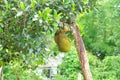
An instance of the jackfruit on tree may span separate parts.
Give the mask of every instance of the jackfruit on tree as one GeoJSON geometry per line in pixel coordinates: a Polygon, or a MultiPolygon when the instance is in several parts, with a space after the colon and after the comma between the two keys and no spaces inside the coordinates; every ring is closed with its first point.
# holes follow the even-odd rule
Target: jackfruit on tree
{"type": "Polygon", "coordinates": [[[59,51],[64,52],[68,52],[69,51],[71,46],[70,43],[69,39],[68,38],[65,33],[66,32],[65,28],[64,30],[60,29],[61,30],[57,30],[55,34],[54,39],[59,49],[59,51]]]}

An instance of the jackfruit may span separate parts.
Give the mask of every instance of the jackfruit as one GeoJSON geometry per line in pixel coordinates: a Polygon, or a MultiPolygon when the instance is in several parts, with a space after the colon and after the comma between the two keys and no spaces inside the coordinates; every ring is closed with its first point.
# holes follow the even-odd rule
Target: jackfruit
{"type": "Polygon", "coordinates": [[[54,36],[54,39],[59,49],[59,51],[63,52],[67,52],[71,50],[70,49],[71,45],[69,40],[66,34],[65,35],[66,30],[65,30],[59,29],[61,30],[57,30],[54,36]]]}

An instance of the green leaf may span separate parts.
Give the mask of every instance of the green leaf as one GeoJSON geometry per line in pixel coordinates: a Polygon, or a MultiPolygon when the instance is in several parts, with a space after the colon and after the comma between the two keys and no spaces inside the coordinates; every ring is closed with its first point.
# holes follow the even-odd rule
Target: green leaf
{"type": "Polygon", "coordinates": [[[89,0],[84,0],[84,4],[86,4],[88,1],[89,0]]]}
{"type": "Polygon", "coordinates": [[[7,54],[9,51],[7,48],[6,50],[7,54]]]}
{"type": "Polygon", "coordinates": [[[4,49],[3,48],[1,44],[0,45],[0,51],[4,49]]]}
{"type": "Polygon", "coordinates": [[[7,3],[5,3],[5,6],[8,10],[10,7],[11,6],[7,3]]]}
{"type": "Polygon", "coordinates": [[[0,26],[0,33],[4,32],[3,31],[3,30],[0,26]]]}
{"type": "Polygon", "coordinates": [[[23,11],[25,8],[25,4],[22,2],[20,2],[20,7],[23,11]]]}
{"type": "Polygon", "coordinates": [[[69,4],[70,2],[70,0],[65,0],[65,4],[69,4]]]}
{"type": "Polygon", "coordinates": [[[58,25],[55,21],[52,25],[52,26],[57,27],[58,25]]]}
{"type": "Polygon", "coordinates": [[[47,8],[45,8],[45,9],[42,13],[43,16],[42,16],[44,20],[48,20],[51,16],[51,14],[50,14],[52,10],[53,9],[47,8]]]}
{"type": "Polygon", "coordinates": [[[35,0],[31,0],[31,6],[34,7],[35,7],[35,6],[37,2],[35,0]]]}
{"type": "Polygon", "coordinates": [[[42,17],[42,13],[43,12],[39,11],[38,12],[39,17],[42,17]]]}
{"type": "Polygon", "coordinates": [[[5,67],[3,70],[4,75],[5,74],[10,72],[8,71],[10,71],[8,67],[5,67]]]}

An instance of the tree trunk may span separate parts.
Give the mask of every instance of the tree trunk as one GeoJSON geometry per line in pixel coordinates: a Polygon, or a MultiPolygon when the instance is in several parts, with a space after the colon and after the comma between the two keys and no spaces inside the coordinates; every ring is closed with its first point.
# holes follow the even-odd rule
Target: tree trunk
{"type": "Polygon", "coordinates": [[[82,72],[84,79],[85,80],[93,80],[92,77],[92,75],[90,71],[89,64],[86,52],[85,48],[81,35],[77,24],[76,23],[72,26],[75,26],[72,28],[74,28],[73,32],[75,40],[76,47],[78,54],[80,63],[81,63],[82,72]]]}

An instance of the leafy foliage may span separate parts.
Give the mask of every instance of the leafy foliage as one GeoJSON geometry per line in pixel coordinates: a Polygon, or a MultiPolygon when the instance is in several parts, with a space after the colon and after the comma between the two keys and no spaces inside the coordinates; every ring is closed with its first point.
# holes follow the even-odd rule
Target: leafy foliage
{"type": "MultiPolygon", "coordinates": [[[[90,67],[92,72],[93,78],[95,80],[118,80],[120,79],[119,74],[120,76],[119,72],[120,74],[120,67],[118,66],[120,66],[119,62],[120,64],[120,57],[118,56],[109,56],[105,57],[102,61],[95,56],[91,54],[93,53],[87,52],[88,54],[90,67]]],[[[78,74],[80,71],[81,73],[81,68],[79,67],[79,63],[77,54],[73,48],[72,51],[68,54],[66,55],[64,59],[62,64],[60,66],[61,76],[60,74],[58,78],[64,78],[66,80],[77,80],[78,74]]],[[[83,80],[83,78],[81,79],[83,80]]]]}
{"type": "Polygon", "coordinates": [[[42,80],[37,76],[36,75],[34,71],[31,70],[33,69],[27,69],[29,70],[24,69],[22,65],[21,67],[21,63],[20,65],[19,61],[15,60],[17,61],[12,61],[8,64],[5,66],[3,72],[4,70],[3,74],[5,74],[4,77],[5,80],[12,80],[10,79],[15,80],[20,80],[18,79],[23,80],[35,80],[33,79],[38,80],[42,80]]]}
{"type": "Polygon", "coordinates": [[[100,58],[102,59],[105,57],[103,56],[110,55],[118,55],[120,54],[119,50],[120,48],[119,44],[120,42],[119,37],[120,39],[120,30],[119,32],[120,26],[120,22],[119,24],[120,18],[117,17],[120,17],[120,12],[119,3],[118,5],[119,1],[117,0],[111,0],[103,3],[101,1],[101,4],[93,9],[94,10],[89,13],[84,13],[78,16],[78,25],[79,23],[80,27],[84,27],[82,29],[80,28],[83,34],[83,37],[87,50],[91,51],[95,54],[100,58]]]}
{"type": "Polygon", "coordinates": [[[80,71],[81,73],[81,70],[79,66],[80,66],[79,63],[79,61],[78,56],[77,56],[75,47],[72,47],[72,49],[69,53],[64,56],[66,56],[63,61],[62,65],[59,66],[61,67],[59,67],[61,72],[61,76],[65,78],[67,80],[77,80],[77,76],[80,71]]]}
{"type": "MultiPolygon", "coordinates": [[[[119,0],[110,0],[106,2],[97,0],[3,0],[1,1],[0,2],[0,66],[3,65],[4,67],[4,77],[6,80],[13,79],[15,80],[20,78],[21,79],[26,79],[31,80],[36,79],[40,80],[40,78],[33,73],[31,69],[35,69],[39,64],[43,64],[44,62],[44,58],[45,58],[51,53],[55,53],[53,52],[57,50],[56,49],[55,45],[53,45],[53,35],[55,31],[58,27],[60,22],[65,22],[70,23],[74,21],[75,21],[77,15],[77,23],[79,24],[80,28],[87,50],[91,51],[95,54],[101,58],[104,58],[104,56],[113,55],[119,55],[120,51],[119,44],[120,42],[119,37],[120,39],[120,34],[119,30],[120,26],[119,19],[120,15],[119,0]],[[26,72],[30,70],[30,73],[26,72]]],[[[119,66],[119,57],[114,56],[112,57],[106,57],[102,62],[95,57],[96,56],[89,55],[90,59],[90,63],[93,75],[95,80],[102,80],[100,79],[112,80],[119,79],[119,75],[120,71],[119,66]]],[[[56,75],[56,79],[63,80],[63,79],[68,80],[77,80],[77,74],[82,70],[79,68],[79,64],[78,59],[76,54],[75,48],[71,48],[74,50],[65,55],[67,56],[64,60],[63,65],[60,66],[61,71],[61,75],[56,75]]]]}
{"type": "MultiPolygon", "coordinates": [[[[88,7],[84,6],[87,4],[85,2],[81,0],[79,1],[80,5],[76,4],[76,2],[72,0],[47,0],[4,0],[0,1],[0,66],[5,66],[5,67],[4,71],[9,70],[8,73],[5,73],[5,79],[10,79],[10,78],[14,79],[18,78],[14,75],[23,74],[24,74],[24,70],[23,73],[19,70],[24,69],[29,69],[27,68],[33,69],[39,64],[43,64],[44,62],[43,58],[47,57],[49,53],[54,53],[50,49],[52,45],[53,41],[51,39],[52,35],[58,27],[58,25],[61,20],[70,21],[69,19],[71,19],[72,21],[73,17],[71,16],[75,16],[80,10],[81,12],[85,10],[88,7]],[[14,67],[15,66],[15,69],[16,70],[11,69],[11,67],[14,67]],[[11,76],[7,77],[7,75],[10,75],[11,73],[11,76]],[[16,67],[15,65],[17,65],[20,67],[16,67]]],[[[19,76],[22,77],[22,75],[19,76]]]]}
{"type": "MultiPolygon", "coordinates": [[[[35,6],[36,4],[37,3],[31,0],[30,5],[29,2],[25,2],[25,3],[21,1],[11,0],[13,1],[8,1],[1,3],[1,9],[0,13],[2,16],[0,22],[1,20],[0,26],[1,24],[0,28],[1,32],[0,36],[1,42],[0,41],[1,48],[0,52],[4,62],[10,61],[15,56],[16,58],[16,54],[14,53],[18,53],[17,56],[21,56],[20,57],[27,54],[31,54],[34,53],[36,57],[36,58],[40,58],[38,57],[41,56],[45,55],[45,48],[47,48],[50,46],[46,45],[49,43],[49,39],[45,39],[49,37],[47,37],[45,31],[51,31],[52,28],[51,28],[50,24],[47,23],[50,22],[50,18],[52,18],[51,13],[51,9],[49,8],[45,8],[45,9],[41,11],[36,11],[38,10],[35,6]],[[24,55],[21,55],[22,54],[24,55]],[[10,56],[12,57],[9,57],[10,56]]],[[[43,58],[42,56],[41,58],[43,58]]],[[[41,60],[40,62],[42,62],[41,60]]]]}
{"type": "MultiPolygon", "coordinates": [[[[86,5],[93,2],[91,1],[92,2],[88,1],[88,2],[80,0],[80,1],[76,2],[76,0],[52,0],[54,1],[46,0],[24,0],[26,1],[20,0],[4,0],[0,2],[0,25],[0,53],[1,53],[0,57],[2,57],[0,60],[1,60],[1,64],[0,65],[3,65],[3,62],[8,62],[16,57],[22,57],[23,55],[30,54],[34,53],[37,59],[39,56],[43,56],[40,58],[42,58],[48,54],[48,52],[46,52],[46,48],[48,48],[52,45],[48,44],[50,42],[49,37],[48,35],[52,35],[53,30],[58,28],[58,25],[62,19],[63,23],[64,21],[64,20],[69,22],[74,21],[73,19],[75,18],[76,14],[80,11],[82,12],[92,7],[92,5],[88,5],[88,6],[86,5]],[[79,2],[79,4],[77,3],[79,2]]],[[[43,63],[42,61],[39,62],[43,63]]]]}

